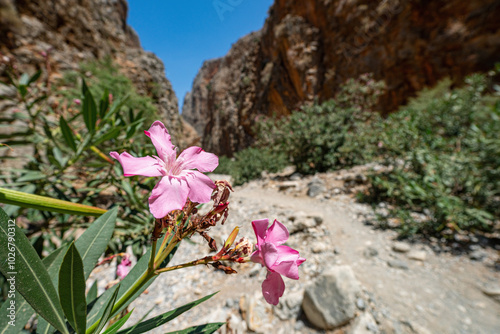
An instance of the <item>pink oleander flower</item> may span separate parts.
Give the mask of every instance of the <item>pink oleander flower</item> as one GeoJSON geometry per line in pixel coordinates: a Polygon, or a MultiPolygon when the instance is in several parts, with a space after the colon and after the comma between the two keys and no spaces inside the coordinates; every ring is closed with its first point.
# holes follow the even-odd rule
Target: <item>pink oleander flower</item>
{"type": "Polygon", "coordinates": [[[299,252],[289,247],[282,244],[288,240],[289,233],[286,227],[276,219],[268,229],[269,219],[253,220],[252,225],[257,238],[257,249],[251,256],[251,262],[259,263],[267,268],[267,276],[262,285],[262,291],[265,299],[269,304],[277,305],[281,296],[283,295],[285,289],[285,285],[281,275],[297,280],[299,279],[298,268],[306,259],[299,257],[299,252]]]}
{"type": "Polygon", "coordinates": [[[121,262],[117,267],[116,274],[119,279],[123,280],[128,273],[130,272],[132,263],[131,262],[129,259],[129,255],[127,253],[123,258],[121,262]]]}
{"type": "Polygon", "coordinates": [[[149,156],[137,158],[126,152],[121,153],[111,152],[110,155],[121,163],[125,176],[141,175],[151,177],[161,176],[161,180],[155,186],[149,199],[150,210],[155,218],[163,218],[171,211],[183,208],[188,197],[192,202],[205,203],[210,201],[212,192],[215,187],[214,182],[201,172],[212,172],[218,165],[218,157],[214,154],[205,152],[199,147],[194,146],[186,149],[177,157],[177,149],[172,145],[170,136],[162,122],[156,120],[145,134],[151,139],[159,156],[149,156]]]}

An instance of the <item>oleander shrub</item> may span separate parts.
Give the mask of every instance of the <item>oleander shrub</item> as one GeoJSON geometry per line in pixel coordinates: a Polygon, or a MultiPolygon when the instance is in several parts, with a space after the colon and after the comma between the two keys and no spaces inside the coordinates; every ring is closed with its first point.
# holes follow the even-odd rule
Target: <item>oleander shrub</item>
{"type": "Polygon", "coordinates": [[[393,114],[384,121],[380,135],[381,143],[380,156],[386,164],[392,166],[392,171],[378,175],[371,175],[372,187],[367,198],[374,202],[385,201],[395,206],[389,217],[396,218],[400,223],[400,231],[405,235],[420,233],[446,235],[450,236],[457,232],[472,231],[492,231],[500,216],[500,123],[500,98],[498,88],[493,88],[487,75],[476,74],[467,78],[463,87],[453,89],[449,88],[450,81],[445,81],[435,89],[425,91],[398,112],[393,114]]]}
{"type": "Polygon", "coordinates": [[[220,157],[219,166],[215,171],[216,173],[227,174],[231,175],[233,180],[233,185],[240,185],[253,179],[259,178],[262,174],[263,171],[274,173],[279,171],[287,165],[287,160],[285,154],[275,154],[269,149],[251,147],[236,153],[232,159],[225,157],[220,157]]]}

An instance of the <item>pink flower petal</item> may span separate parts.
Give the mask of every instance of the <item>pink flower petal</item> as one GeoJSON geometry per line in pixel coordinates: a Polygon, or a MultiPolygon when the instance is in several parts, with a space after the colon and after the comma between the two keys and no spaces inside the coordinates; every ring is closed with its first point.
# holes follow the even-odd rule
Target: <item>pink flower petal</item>
{"type": "Polygon", "coordinates": [[[120,264],[117,267],[116,274],[118,278],[123,279],[124,279],[126,275],[130,272],[131,268],[131,262],[128,258],[128,255],[126,255],[122,260],[120,264]]]}
{"type": "Polygon", "coordinates": [[[278,263],[273,266],[273,270],[277,273],[286,277],[297,280],[299,279],[298,268],[296,261],[285,261],[278,263]]]}
{"type": "Polygon", "coordinates": [[[278,245],[280,245],[287,241],[289,237],[289,233],[287,229],[283,224],[276,220],[274,220],[274,221],[270,228],[268,229],[266,237],[266,242],[268,243],[272,243],[278,245]]]}
{"type": "Polygon", "coordinates": [[[159,121],[155,121],[151,126],[148,131],[145,131],[145,133],[152,141],[160,158],[167,163],[174,160],[176,155],[175,146],[171,142],[171,138],[168,132],[163,123],[159,121]]]}
{"type": "Polygon", "coordinates": [[[260,250],[256,250],[258,251],[253,252],[250,257],[250,261],[252,262],[262,264],[260,265],[265,266],[262,259],[262,254],[260,250]]]}
{"type": "Polygon", "coordinates": [[[268,269],[273,270],[273,267],[278,259],[279,255],[277,247],[273,244],[265,242],[261,247],[260,250],[262,254],[263,261],[268,269]]]}
{"type": "Polygon", "coordinates": [[[279,274],[268,271],[266,279],[262,282],[262,289],[263,295],[265,299],[269,304],[276,305],[279,303],[279,299],[283,294],[285,289],[285,285],[283,280],[279,274]]]}
{"type": "Polygon", "coordinates": [[[214,182],[207,176],[197,171],[190,171],[185,178],[187,183],[189,187],[189,197],[192,202],[205,203],[210,202],[212,193],[215,188],[214,182]]]}
{"type": "Polygon", "coordinates": [[[277,245],[277,249],[279,254],[280,262],[283,261],[294,261],[299,258],[299,252],[296,250],[288,246],[282,245],[278,246],[277,245]]]}
{"type": "Polygon", "coordinates": [[[182,209],[185,204],[189,192],[189,188],[186,181],[165,175],[155,186],[149,199],[149,206],[151,212],[155,218],[163,218],[170,212],[178,209],[182,209]]]}
{"type": "Polygon", "coordinates": [[[123,168],[124,174],[126,176],[140,175],[152,177],[157,176],[162,176],[161,169],[158,164],[156,159],[148,156],[144,157],[137,158],[132,156],[126,152],[119,154],[116,152],[111,152],[110,156],[119,161],[123,168]]]}
{"type": "Polygon", "coordinates": [[[177,159],[178,163],[182,163],[183,169],[196,169],[201,172],[210,172],[214,170],[218,165],[218,158],[215,154],[206,152],[200,147],[193,146],[186,149],[181,153],[177,159]]]}
{"type": "Polygon", "coordinates": [[[266,234],[269,222],[268,219],[259,219],[261,220],[256,220],[252,221],[252,226],[256,235],[257,239],[257,247],[260,248],[260,246],[263,242],[266,236],[266,234]]]}

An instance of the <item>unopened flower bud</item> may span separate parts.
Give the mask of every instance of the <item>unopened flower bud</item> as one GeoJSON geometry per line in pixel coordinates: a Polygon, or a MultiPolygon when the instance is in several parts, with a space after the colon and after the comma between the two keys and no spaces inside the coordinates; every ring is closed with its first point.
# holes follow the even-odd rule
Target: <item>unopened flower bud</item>
{"type": "Polygon", "coordinates": [[[239,227],[235,227],[229,236],[224,245],[224,249],[229,249],[233,244],[236,238],[239,231],[239,227]]]}

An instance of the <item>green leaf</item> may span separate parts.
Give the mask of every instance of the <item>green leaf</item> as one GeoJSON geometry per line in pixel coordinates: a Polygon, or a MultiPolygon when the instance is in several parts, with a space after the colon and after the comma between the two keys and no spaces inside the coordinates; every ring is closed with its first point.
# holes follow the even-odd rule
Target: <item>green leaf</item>
{"type": "Polygon", "coordinates": [[[29,80],[30,78],[28,74],[27,73],[23,73],[20,78],[19,80],[19,84],[25,86],[29,84],[29,80]]]}
{"type": "Polygon", "coordinates": [[[42,73],[42,71],[40,70],[38,71],[37,71],[34,75],[30,77],[28,82],[27,83],[28,85],[38,80],[42,73]]]}
{"type": "Polygon", "coordinates": [[[27,95],[28,91],[26,85],[19,84],[21,85],[18,86],[18,90],[21,95],[23,98],[27,95]]]}
{"type": "Polygon", "coordinates": [[[118,127],[114,127],[109,131],[104,134],[100,137],[95,140],[93,144],[96,146],[108,140],[116,138],[122,131],[122,128],[118,127]]]}
{"type": "Polygon", "coordinates": [[[107,88],[106,87],[99,103],[99,115],[100,119],[103,119],[109,107],[109,92],[107,88]]]}
{"type": "Polygon", "coordinates": [[[104,308],[108,303],[116,291],[119,285],[115,285],[108,289],[100,296],[94,301],[93,305],[89,304],[89,309],[87,317],[87,327],[89,330],[92,324],[97,323],[104,311],[104,308]]]}
{"type": "Polygon", "coordinates": [[[61,167],[65,166],[67,161],[68,161],[68,158],[65,159],[62,154],[61,150],[57,147],[54,147],[52,151],[53,154],[56,161],[61,167]]]}
{"type": "Polygon", "coordinates": [[[90,134],[86,134],[83,138],[83,139],[80,143],[77,148],[76,154],[75,154],[77,157],[81,155],[84,149],[89,145],[91,141],[93,136],[90,134]]]}
{"type": "Polygon", "coordinates": [[[84,97],[89,90],[85,80],[82,76],[82,96],[84,97]]]}
{"type": "Polygon", "coordinates": [[[63,116],[61,115],[60,119],[59,120],[61,131],[64,139],[67,145],[75,152],[76,152],[77,148],[73,134],[73,133],[63,116]]]}
{"type": "Polygon", "coordinates": [[[23,182],[34,181],[44,179],[48,178],[47,177],[47,175],[41,172],[36,171],[32,171],[25,174],[16,180],[18,182],[23,182]]]}
{"type": "Polygon", "coordinates": [[[63,333],[68,333],[65,323],[62,309],[59,303],[57,293],[51,281],[49,274],[25,235],[5,213],[1,208],[0,210],[0,245],[7,246],[8,252],[0,252],[0,270],[7,279],[11,278],[15,279],[17,289],[39,315],[43,317],[57,329],[63,333]],[[15,254],[15,263],[11,264],[8,259],[11,252],[15,254]]]}
{"type": "Polygon", "coordinates": [[[54,327],[53,327],[44,319],[40,317],[38,319],[36,331],[36,334],[50,334],[55,332],[56,331],[54,327]]]}
{"type": "Polygon", "coordinates": [[[85,124],[89,132],[92,133],[95,131],[95,127],[97,119],[97,108],[93,97],[90,91],[91,90],[87,90],[84,96],[83,102],[82,105],[82,112],[85,124]]]}
{"type": "Polygon", "coordinates": [[[6,300],[0,307],[0,334],[15,334],[19,333],[19,329],[23,327],[28,321],[35,312],[31,306],[27,303],[18,291],[15,291],[14,295],[9,297],[9,290],[7,290],[8,295],[6,300]],[[11,303],[12,299],[15,303],[14,305],[15,313],[11,318],[10,310],[7,308],[11,307],[12,309],[11,303]],[[12,325],[8,323],[13,320],[12,325]]]}
{"type": "Polygon", "coordinates": [[[158,316],[154,317],[143,322],[126,329],[117,333],[121,334],[135,334],[144,333],[162,325],[174,319],[180,315],[196,306],[210,298],[217,293],[213,293],[213,294],[203,297],[197,300],[170,311],[158,316]]]}
{"type": "Polygon", "coordinates": [[[86,313],[85,284],[83,264],[82,259],[73,242],[68,249],[61,265],[59,273],[59,285],[58,289],[60,302],[67,319],[69,323],[77,333],[85,333],[86,327],[86,313]]]}
{"type": "MultiPolygon", "coordinates": [[[[59,276],[59,268],[60,268],[65,255],[69,245],[63,245],[50,254],[41,261],[45,266],[54,286],[58,286],[59,276]]],[[[39,317],[37,327],[37,333],[51,333],[55,332],[55,328],[50,325],[45,319],[39,317]]],[[[34,313],[32,309],[30,315],[34,313]]],[[[27,302],[24,299],[23,302],[27,302]]],[[[25,324],[28,319],[24,322],[25,324]]]]}
{"type": "Polygon", "coordinates": [[[119,286],[114,292],[112,296],[104,310],[103,314],[101,318],[98,326],[94,333],[100,333],[100,332],[105,326],[108,321],[111,317],[111,312],[117,298],[118,293],[120,289],[119,290],[119,286]]]}
{"type": "Polygon", "coordinates": [[[88,216],[99,216],[108,211],[106,210],[95,207],[70,202],[43,196],[25,193],[10,189],[0,188],[0,203],[15,205],[22,207],[38,209],[38,210],[63,213],[88,216]]]}
{"type": "Polygon", "coordinates": [[[182,330],[165,333],[168,334],[209,334],[213,333],[219,329],[221,327],[227,323],[207,323],[209,324],[200,325],[187,328],[182,330]]]}
{"type": "Polygon", "coordinates": [[[84,267],[84,276],[86,280],[94,268],[99,258],[106,249],[114,230],[117,215],[118,207],[116,207],[104,213],[104,214],[93,222],[87,230],[76,240],[75,245],[81,255],[84,267]]]}
{"type": "Polygon", "coordinates": [[[133,310],[123,317],[108,328],[103,334],[115,334],[126,322],[130,316],[132,314],[133,310]]]}
{"type": "Polygon", "coordinates": [[[125,103],[128,99],[129,98],[129,94],[128,94],[123,97],[119,97],[111,106],[109,111],[106,114],[103,119],[103,120],[107,119],[120,110],[125,103]]]}
{"type": "MultiPolygon", "coordinates": [[[[117,299],[120,299],[130,288],[131,289],[148,268],[151,249],[149,249],[139,260],[127,275],[120,283],[121,288],[117,299]]],[[[112,289],[108,289],[97,299],[96,303],[89,313],[87,320],[87,328],[88,328],[100,319],[103,311],[102,307],[111,297],[113,293],[112,289]]],[[[150,280],[130,298],[129,303],[133,301],[149,287],[158,276],[155,276],[150,280]]],[[[174,255],[180,244],[180,242],[173,250],[167,258],[162,262],[161,267],[165,267],[174,255]]],[[[117,314],[127,306],[125,303],[119,310],[116,310],[112,316],[117,314]]],[[[161,244],[162,240],[161,238],[157,243],[161,244]]]]}
{"type": "Polygon", "coordinates": [[[97,299],[98,287],[97,285],[98,281],[97,279],[96,279],[90,288],[87,294],[86,300],[88,305],[95,301],[97,299]]]}

